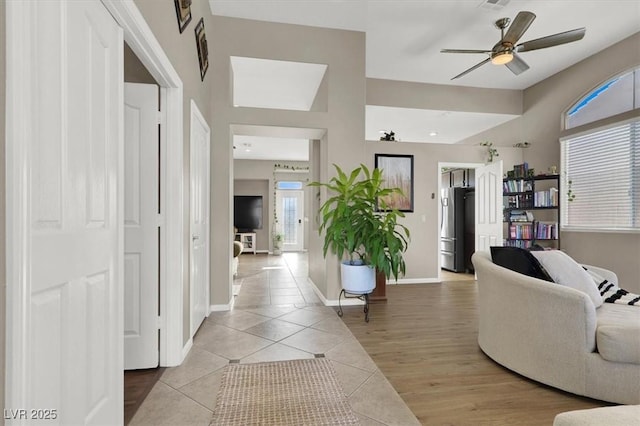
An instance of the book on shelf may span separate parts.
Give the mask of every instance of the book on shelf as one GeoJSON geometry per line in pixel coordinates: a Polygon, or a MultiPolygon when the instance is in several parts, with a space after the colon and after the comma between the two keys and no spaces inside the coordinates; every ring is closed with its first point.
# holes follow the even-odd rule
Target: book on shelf
{"type": "Polygon", "coordinates": [[[503,181],[503,192],[511,193],[520,192],[525,192],[532,191],[532,185],[531,181],[526,181],[522,179],[517,179],[513,180],[509,180],[503,181]]]}
{"type": "Polygon", "coordinates": [[[509,227],[509,235],[510,239],[522,239],[529,240],[534,238],[534,223],[512,223],[509,227]]]}
{"type": "Polygon", "coordinates": [[[504,240],[503,245],[507,247],[517,247],[521,248],[526,249],[530,248],[533,244],[534,243],[530,240],[504,240]]]}
{"type": "Polygon", "coordinates": [[[554,240],[558,239],[558,222],[552,222],[540,221],[535,223],[535,238],[541,240],[554,240]]]}
{"type": "Polygon", "coordinates": [[[534,207],[558,207],[558,189],[553,187],[548,190],[544,191],[536,191],[534,194],[534,207]]]}

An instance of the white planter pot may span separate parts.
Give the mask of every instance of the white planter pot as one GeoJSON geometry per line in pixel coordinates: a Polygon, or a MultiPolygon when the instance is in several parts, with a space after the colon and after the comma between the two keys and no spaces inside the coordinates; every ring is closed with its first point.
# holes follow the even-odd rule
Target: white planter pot
{"type": "Polygon", "coordinates": [[[345,291],[352,294],[364,294],[371,293],[376,286],[375,269],[359,261],[351,265],[348,260],[341,263],[341,270],[342,286],[345,291]]]}

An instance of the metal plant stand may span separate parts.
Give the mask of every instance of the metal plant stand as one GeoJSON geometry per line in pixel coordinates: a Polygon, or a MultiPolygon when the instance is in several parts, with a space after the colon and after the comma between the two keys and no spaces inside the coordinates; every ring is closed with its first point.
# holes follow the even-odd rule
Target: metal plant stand
{"type": "Polygon", "coordinates": [[[350,293],[342,289],[339,296],[339,303],[338,316],[341,317],[343,316],[343,311],[341,305],[341,299],[344,295],[345,299],[352,298],[356,298],[365,302],[364,308],[365,318],[365,322],[369,322],[369,297],[369,293],[360,294],[350,293]]]}

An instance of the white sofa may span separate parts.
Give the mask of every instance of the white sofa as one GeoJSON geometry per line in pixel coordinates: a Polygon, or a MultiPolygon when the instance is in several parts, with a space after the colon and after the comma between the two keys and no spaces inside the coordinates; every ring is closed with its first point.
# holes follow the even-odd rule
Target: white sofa
{"type": "MultiPolygon", "coordinates": [[[[530,277],[494,264],[488,252],[476,252],[472,259],[477,274],[479,295],[479,345],[483,352],[500,364],[522,375],[551,386],[579,395],[622,404],[640,404],[640,360],[636,359],[640,351],[640,308],[636,307],[607,303],[596,309],[591,299],[584,293],[575,289],[530,277]],[[620,343],[620,335],[628,335],[630,340],[620,343]],[[598,352],[597,345],[607,346],[607,351],[598,352]]],[[[588,267],[606,278],[615,278],[615,274],[600,268],[588,267]]]]}

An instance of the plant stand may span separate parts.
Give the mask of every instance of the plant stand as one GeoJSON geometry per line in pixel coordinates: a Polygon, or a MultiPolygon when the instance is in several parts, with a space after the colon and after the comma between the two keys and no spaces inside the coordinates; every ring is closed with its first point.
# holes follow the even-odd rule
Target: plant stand
{"type": "Polygon", "coordinates": [[[361,294],[362,293],[355,294],[357,293],[350,293],[343,289],[342,289],[339,296],[339,303],[338,316],[341,317],[343,316],[343,311],[341,305],[341,299],[344,295],[345,299],[352,298],[356,298],[365,302],[364,308],[365,318],[365,322],[369,322],[369,295],[372,292],[361,294]]]}

